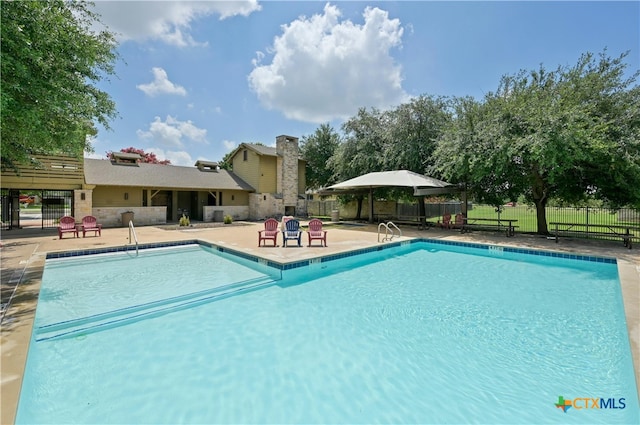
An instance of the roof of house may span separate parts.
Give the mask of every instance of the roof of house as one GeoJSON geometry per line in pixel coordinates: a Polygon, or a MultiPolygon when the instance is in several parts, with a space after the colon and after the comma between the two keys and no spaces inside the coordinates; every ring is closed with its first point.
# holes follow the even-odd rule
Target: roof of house
{"type": "Polygon", "coordinates": [[[117,164],[108,160],[93,159],[85,158],[84,165],[85,183],[90,185],[139,187],[194,190],[224,189],[231,190],[256,191],[253,187],[231,172],[221,169],[216,171],[212,170],[201,170],[195,167],[190,167],[141,163],[128,165],[124,164],[117,164]]]}
{"type": "Polygon", "coordinates": [[[277,156],[277,152],[275,147],[266,146],[261,144],[247,143],[241,143],[230,155],[231,158],[237,154],[240,150],[244,149],[248,149],[253,151],[259,155],[273,156],[277,156]]]}
{"type": "MultiPolygon", "coordinates": [[[[241,143],[233,152],[232,150],[230,157],[232,158],[239,152],[243,149],[248,149],[253,151],[259,155],[270,156],[278,156],[277,151],[275,147],[266,146],[261,144],[247,143],[241,143]]],[[[300,154],[298,159],[303,160],[303,158],[300,154]]]]}

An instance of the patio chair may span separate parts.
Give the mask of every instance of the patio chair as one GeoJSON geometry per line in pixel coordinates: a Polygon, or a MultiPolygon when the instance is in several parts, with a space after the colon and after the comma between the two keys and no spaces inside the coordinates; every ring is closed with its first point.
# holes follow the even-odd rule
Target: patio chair
{"type": "Polygon", "coordinates": [[[322,229],[323,224],[321,220],[317,219],[313,219],[309,221],[307,235],[308,233],[308,245],[310,247],[313,240],[320,240],[322,246],[323,242],[325,248],[327,245],[326,239],[327,231],[322,229]]]}
{"type": "Polygon", "coordinates": [[[271,217],[264,222],[265,229],[258,231],[259,237],[258,246],[265,245],[263,241],[269,240],[273,240],[273,246],[277,246],[277,237],[279,232],[278,228],[279,222],[271,217]]]}
{"type": "Polygon", "coordinates": [[[458,213],[455,217],[455,222],[453,223],[451,223],[450,228],[461,229],[462,229],[465,224],[465,219],[463,214],[462,213],[458,213]]]}
{"type": "Polygon", "coordinates": [[[79,237],[77,228],[75,223],[75,219],[70,216],[64,216],[60,218],[58,227],[57,227],[59,239],[62,239],[64,233],[73,233],[75,237],[79,237]]]}
{"type": "Polygon", "coordinates": [[[94,232],[94,236],[101,236],[101,230],[102,224],[97,224],[97,219],[93,216],[85,216],[82,220],[82,226],[83,238],[86,237],[86,232],[94,232]]]}
{"type": "Polygon", "coordinates": [[[286,221],[285,226],[286,227],[283,231],[283,245],[285,248],[288,240],[297,240],[298,246],[301,246],[301,236],[302,232],[300,229],[300,225],[299,221],[295,219],[290,220],[286,221]]]}
{"type": "Polygon", "coordinates": [[[442,218],[442,219],[441,223],[439,220],[438,225],[438,226],[442,228],[449,229],[451,228],[451,214],[449,213],[445,213],[442,218]]]}

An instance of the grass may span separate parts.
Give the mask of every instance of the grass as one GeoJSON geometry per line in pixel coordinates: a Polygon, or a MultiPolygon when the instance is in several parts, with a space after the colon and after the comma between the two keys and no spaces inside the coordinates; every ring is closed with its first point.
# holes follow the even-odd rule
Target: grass
{"type": "MultiPolygon", "coordinates": [[[[583,208],[563,208],[547,207],[546,214],[547,223],[556,222],[563,222],[583,224],[628,225],[640,226],[640,222],[636,222],[622,221],[618,220],[618,214],[609,212],[608,210],[592,208],[587,209],[583,208]]],[[[524,205],[519,205],[515,207],[506,206],[501,210],[500,218],[519,220],[514,225],[518,226],[517,232],[537,232],[537,220],[535,208],[524,205]]],[[[473,218],[487,218],[498,219],[498,214],[493,206],[481,205],[474,205],[472,209],[468,211],[468,217],[473,218]]]]}

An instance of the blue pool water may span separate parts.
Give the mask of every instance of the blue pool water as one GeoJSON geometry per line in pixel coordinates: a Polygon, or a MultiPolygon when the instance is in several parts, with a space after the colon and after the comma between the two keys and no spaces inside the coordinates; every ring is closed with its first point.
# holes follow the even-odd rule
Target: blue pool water
{"type": "Polygon", "coordinates": [[[278,273],[201,248],[160,251],[136,259],[114,256],[97,267],[95,258],[47,261],[16,423],[620,423],[638,423],[638,401],[616,265],[421,242],[278,273]],[[559,395],[565,399],[590,398],[615,399],[617,409],[556,409],[559,395]],[[113,282],[114,269],[123,280],[137,269],[135,280],[113,282]]]}

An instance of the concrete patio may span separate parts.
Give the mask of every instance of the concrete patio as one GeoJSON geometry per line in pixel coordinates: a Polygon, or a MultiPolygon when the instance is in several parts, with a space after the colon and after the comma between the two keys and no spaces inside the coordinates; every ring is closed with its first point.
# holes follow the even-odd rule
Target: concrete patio
{"type": "MultiPolygon", "coordinates": [[[[0,423],[9,424],[14,422],[16,409],[42,274],[47,253],[128,245],[130,233],[128,228],[104,228],[101,237],[74,238],[68,233],[60,240],[55,229],[25,228],[3,232],[0,253],[2,257],[2,281],[3,303],[11,300],[2,323],[0,344],[2,367],[0,423]]],[[[196,239],[246,252],[275,262],[286,263],[302,259],[313,258],[378,245],[377,226],[357,223],[328,226],[328,247],[315,246],[307,247],[306,234],[302,237],[303,247],[291,246],[283,247],[281,236],[277,247],[257,247],[257,231],[263,228],[262,223],[237,222],[230,225],[217,224],[213,227],[204,227],[150,226],[136,228],[137,239],[141,244],[196,239]]],[[[635,369],[636,383],[640,383],[640,256],[637,250],[628,250],[620,242],[591,241],[563,239],[558,243],[543,237],[519,234],[512,238],[507,238],[502,234],[478,232],[462,235],[458,231],[434,229],[421,230],[408,226],[401,226],[403,233],[401,240],[418,237],[472,242],[611,257],[617,258],[635,369]]]]}

